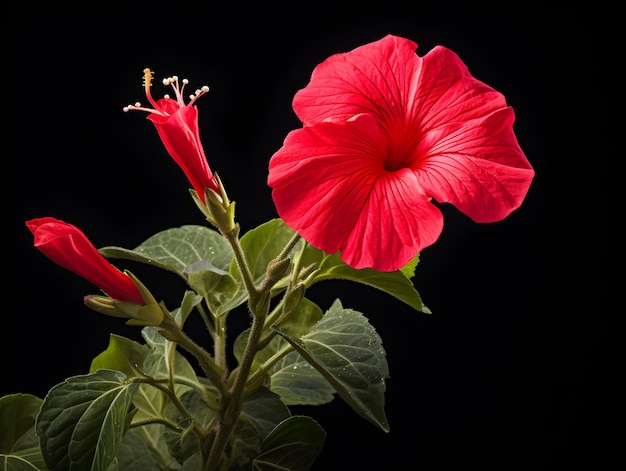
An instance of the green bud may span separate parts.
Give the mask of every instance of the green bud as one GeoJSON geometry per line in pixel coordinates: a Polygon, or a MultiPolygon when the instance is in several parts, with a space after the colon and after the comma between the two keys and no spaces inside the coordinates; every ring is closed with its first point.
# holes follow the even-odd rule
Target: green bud
{"type": "Polygon", "coordinates": [[[307,277],[317,269],[318,263],[314,262],[301,269],[298,275],[299,280],[307,277]]]}
{"type": "Polygon", "coordinates": [[[286,258],[278,261],[275,259],[271,260],[268,264],[266,272],[265,279],[264,287],[271,287],[281,279],[282,279],[285,274],[289,268],[291,261],[289,258],[286,258]]]}

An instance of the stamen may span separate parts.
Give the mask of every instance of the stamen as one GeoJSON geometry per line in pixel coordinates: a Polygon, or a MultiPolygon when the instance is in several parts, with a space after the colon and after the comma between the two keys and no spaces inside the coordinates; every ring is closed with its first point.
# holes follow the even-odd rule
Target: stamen
{"type": "MultiPolygon", "coordinates": [[[[209,87],[205,86],[196,90],[194,94],[189,94],[189,103],[186,105],[184,101],[183,94],[185,86],[189,83],[188,79],[182,79],[182,86],[179,85],[179,78],[175,74],[174,76],[163,78],[162,83],[166,86],[172,86],[175,94],[175,98],[181,108],[185,106],[190,106],[202,95],[209,91],[209,87]]],[[[133,105],[128,105],[123,108],[124,113],[131,110],[139,110],[158,114],[164,116],[168,116],[168,114],[159,110],[156,102],[151,95],[151,90],[154,73],[148,68],[143,69],[143,84],[148,100],[154,109],[143,107],[138,101],[133,105]]],[[[171,99],[170,95],[165,94],[163,98],[171,99]]]]}
{"type": "Polygon", "coordinates": [[[201,96],[210,91],[209,87],[205,85],[201,88],[197,90],[196,89],[195,95],[190,95],[190,101],[188,105],[190,106],[201,96]]]}
{"type": "Polygon", "coordinates": [[[137,111],[145,111],[149,113],[153,113],[162,115],[163,116],[167,116],[166,114],[162,113],[157,110],[141,106],[142,105],[138,102],[137,102],[133,105],[128,105],[122,108],[125,113],[132,110],[137,111]]]}

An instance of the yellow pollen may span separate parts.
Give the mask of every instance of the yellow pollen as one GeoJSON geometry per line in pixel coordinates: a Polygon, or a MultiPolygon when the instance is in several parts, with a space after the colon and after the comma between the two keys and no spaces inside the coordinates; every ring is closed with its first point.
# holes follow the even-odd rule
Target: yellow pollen
{"type": "Polygon", "coordinates": [[[147,88],[152,86],[153,77],[155,73],[148,68],[145,68],[143,71],[143,86],[147,88]]]}

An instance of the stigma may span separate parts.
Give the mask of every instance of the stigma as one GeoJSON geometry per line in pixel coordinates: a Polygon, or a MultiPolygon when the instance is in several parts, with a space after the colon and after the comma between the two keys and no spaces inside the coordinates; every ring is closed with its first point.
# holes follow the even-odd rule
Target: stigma
{"type": "MultiPolygon", "coordinates": [[[[188,79],[179,80],[178,76],[174,75],[166,78],[162,80],[163,85],[167,86],[171,86],[174,91],[174,98],[167,94],[162,97],[166,99],[174,99],[178,104],[179,108],[187,106],[192,106],[198,98],[209,91],[209,87],[205,85],[198,89],[193,93],[188,96],[189,102],[185,103],[184,97],[185,89],[189,82],[188,79]]],[[[143,69],[143,84],[147,98],[152,108],[144,106],[139,102],[122,107],[124,112],[135,110],[144,111],[150,113],[158,114],[162,116],[167,116],[171,115],[162,108],[152,96],[151,91],[154,73],[150,68],[143,69]]]]}

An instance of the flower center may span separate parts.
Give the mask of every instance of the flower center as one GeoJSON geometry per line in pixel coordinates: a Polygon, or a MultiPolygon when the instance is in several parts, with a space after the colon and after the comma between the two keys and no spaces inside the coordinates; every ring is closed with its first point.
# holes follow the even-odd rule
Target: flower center
{"type": "Polygon", "coordinates": [[[415,147],[415,143],[409,139],[409,134],[405,132],[395,132],[397,133],[390,134],[387,147],[387,152],[384,161],[384,169],[390,172],[394,172],[405,168],[409,168],[414,159],[415,147]]]}

